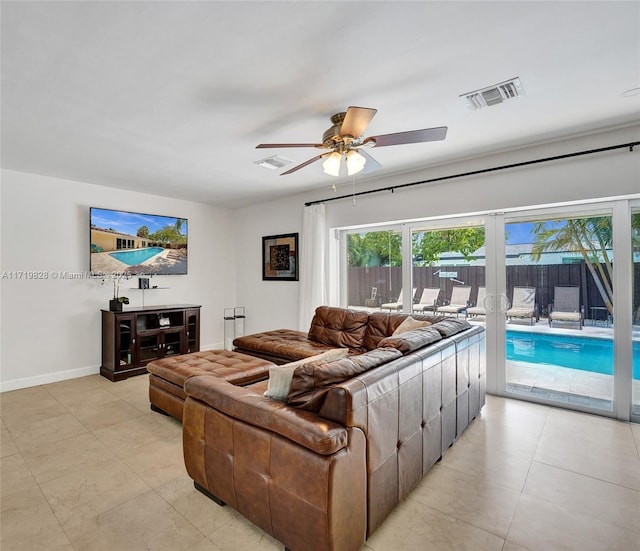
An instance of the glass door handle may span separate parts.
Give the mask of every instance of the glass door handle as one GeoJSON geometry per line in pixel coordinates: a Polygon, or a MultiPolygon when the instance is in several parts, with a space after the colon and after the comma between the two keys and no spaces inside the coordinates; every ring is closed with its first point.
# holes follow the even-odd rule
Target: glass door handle
{"type": "Polygon", "coordinates": [[[497,295],[488,295],[484,298],[483,303],[484,308],[488,311],[492,312],[496,312],[505,313],[509,309],[510,305],[509,301],[507,296],[503,294],[497,295]]]}
{"type": "Polygon", "coordinates": [[[483,301],[483,306],[485,310],[491,312],[495,311],[495,297],[492,295],[486,295],[483,301]]]}
{"type": "Polygon", "coordinates": [[[498,295],[499,302],[499,306],[498,311],[502,313],[506,313],[506,312],[510,307],[511,306],[507,296],[503,294],[499,294],[501,295],[498,295]]]}

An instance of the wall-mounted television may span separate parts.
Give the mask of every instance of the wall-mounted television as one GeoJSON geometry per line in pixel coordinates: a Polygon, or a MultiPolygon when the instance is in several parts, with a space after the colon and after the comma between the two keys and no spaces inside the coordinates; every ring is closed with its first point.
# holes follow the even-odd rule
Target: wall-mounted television
{"type": "Polygon", "coordinates": [[[171,275],[187,273],[187,252],[188,224],[185,218],[90,207],[90,271],[94,273],[129,273],[135,275],[171,275]]]}

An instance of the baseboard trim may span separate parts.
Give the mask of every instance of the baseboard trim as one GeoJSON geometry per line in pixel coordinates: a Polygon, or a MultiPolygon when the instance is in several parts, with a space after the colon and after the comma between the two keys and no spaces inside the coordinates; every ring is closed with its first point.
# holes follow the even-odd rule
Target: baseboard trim
{"type": "Polygon", "coordinates": [[[81,368],[61,371],[23,378],[0,382],[0,393],[52,383],[78,378],[95,374],[99,374],[100,370],[99,365],[81,368]]]}
{"type": "MultiPolygon", "coordinates": [[[[82,368],[61,371],[6,381],[0,381],[0,393],[52,383],[59,382],[70,379],[78,378],[100,373],[100,366],[90,366],[82,368]]],[[[201,350],[218,350],[223,348],[223,342],[201,346],[201,350]]]]}

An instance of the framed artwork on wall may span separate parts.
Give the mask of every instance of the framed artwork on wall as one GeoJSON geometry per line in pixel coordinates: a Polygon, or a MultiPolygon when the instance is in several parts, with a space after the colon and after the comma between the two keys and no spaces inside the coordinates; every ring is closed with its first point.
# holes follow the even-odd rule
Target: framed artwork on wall
{"type": "Polygon", "coordinates": [[[298,281],[298,233],[270,236],[262,236],[262,280],[270,280],[298,281]]]}

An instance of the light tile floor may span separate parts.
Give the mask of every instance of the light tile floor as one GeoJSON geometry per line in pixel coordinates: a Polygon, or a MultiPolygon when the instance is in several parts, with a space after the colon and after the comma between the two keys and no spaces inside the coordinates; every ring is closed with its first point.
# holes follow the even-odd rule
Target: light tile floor
{"type": "MultiPolygon", "coordinates": [[[[264,551],[282,549],[281,545],[228,507],[221,508],[195,490],[183,467],[180,423],[148,410],[147,375],[112,384],[98,375],[0,394],[1,440],[0,474],[1,532],[0,548],[4,551],[71,550],[264,551]]],[[[364,546],[365,551],[421,550],[519,551],[530,550],[640,550],[640,426],[515,400],[489,396],[481,414],[406,500],[402,502],[364,546]]]]}

